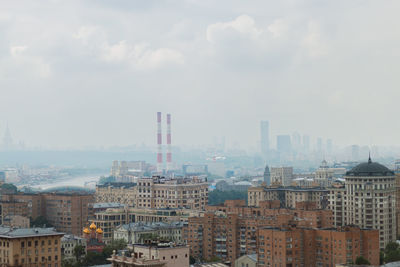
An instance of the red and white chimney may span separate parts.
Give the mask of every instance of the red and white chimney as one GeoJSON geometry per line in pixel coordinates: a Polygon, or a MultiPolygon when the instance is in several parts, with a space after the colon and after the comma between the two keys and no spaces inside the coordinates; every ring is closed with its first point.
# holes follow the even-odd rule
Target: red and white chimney
{"type": "Polygon", "coordinates": [[[161,172],[160,173],[163,171],[163,167],[162,150],[162,138],[161,119],[161,112],[157,112],[157,172],[161,172]]]}
{"type": "Polygon", "coordinates": [[[167,159],[167,171],[169,171],[173,169],[172,162],[172,156],[171,139],[171,114],[167,114],[167,155],[166,153],[167,159]]]}

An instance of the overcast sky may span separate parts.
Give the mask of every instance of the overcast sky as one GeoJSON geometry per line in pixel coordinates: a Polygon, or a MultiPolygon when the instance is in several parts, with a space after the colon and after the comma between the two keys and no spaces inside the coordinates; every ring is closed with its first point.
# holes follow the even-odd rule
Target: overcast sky
{"type": "Polygon", "coordinates": [[[5,124],[9,124],[14,140],[23,140],[29,145],[42,145],[54,147],[145,144],[152,145],[156,142],[156,111],[162,111],[164,122],[167,111],[172,114],[173,144],[199,145],[212,142],[214,136],[225,136],[228,144],[236,142],[243,148],[255,147],[259,141],[259,120],[270,120],[272,135],[296,132],[333,139],[336,144],[387,144],[400,145],[399,101],[400,57],[400,1],[378,1],[346,0],[342,1],[302,0],[281,1],[191,0],[113,0],[23,1],[3,0],[0,5],[0,137],[4,132],[5,124]]]}

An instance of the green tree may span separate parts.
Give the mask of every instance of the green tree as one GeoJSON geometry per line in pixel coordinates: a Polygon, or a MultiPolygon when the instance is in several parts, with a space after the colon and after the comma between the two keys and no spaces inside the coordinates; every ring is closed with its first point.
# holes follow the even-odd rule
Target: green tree
{"type": "Polygon", "coordinates": [[[109,244],[104,247],[102,253],[105,258],[105,259],[109,258],[112,254],[114,250],[116,251],[121,250],[126,248],[127,244],[127,242],[126,241],[122,239],[117,239],[119,240],[114,240],[109,244]]]}
{"type": "Polygon", "coordinates": [[[114,176],[110,176],[106,177],[104,176],[99,179],[99,184],[103,184],[115,182],[116,180],[114,176]]]}
{"type": "Polygon", "coordinates": [[[194,257],[190,255],[189,258],[189,264],[192,265],[196,263],[196,261],[194,257]]]}
{"type": "Polygon", "coordinates": [[[49,227],[53,227],[53,225],[43,216],[39,216],[33,220],[32,219],[30,223],[31,227],[45,227],[43,226],[49,227]]]}
{"type": "Polygon", "coordinates": [[[395,242],[390,242],[386,245],[384,253],[385,251],[384,262],[386,263],[400,261],[400,249],[399,244],[398,244],[395,242]]]}
{"type": "Polygon", "coordinates": [[[78,245],[74,247],[73,253],[75,257],[77,262],[80,262],[83,255],[84,256],[86,253],[85,249],[82,245],[78,245]]]}
{"type": "Polygon", "coordinates": [[[370,263],[367,259],[362,256],[360,256],[356,258],[355,264],[358,265],[370,265],[370,263]]]}
{"type": "Polygon", "coordinates": [[[210,205],[214,205],[221,204],[225,202],[225,200],[231,200],[242,199],[246,201],[247,204],[247,191],[226,191],[214,190],[210,192],[209,193],[208,200],[208,204],[210,205]]]}
{"type": "Polygon", "coordinates": [[[11,193],[15,193],[13,194],[17,193],[17,187],[13,184],[7,183],[3,183],[5,184],[1,185],[1,189],[11,193]]]}

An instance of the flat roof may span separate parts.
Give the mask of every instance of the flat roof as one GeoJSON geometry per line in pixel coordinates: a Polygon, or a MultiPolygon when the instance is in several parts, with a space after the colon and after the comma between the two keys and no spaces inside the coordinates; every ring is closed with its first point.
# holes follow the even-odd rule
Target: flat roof
{"type": "Polygon", "coordinates": [[[0,238],[19,238],[26,237],[43,236],[47,236],[64,235],[64,233],[58,232],[53,228],[14,228],[10,227],[0,226],[0,238]]]}

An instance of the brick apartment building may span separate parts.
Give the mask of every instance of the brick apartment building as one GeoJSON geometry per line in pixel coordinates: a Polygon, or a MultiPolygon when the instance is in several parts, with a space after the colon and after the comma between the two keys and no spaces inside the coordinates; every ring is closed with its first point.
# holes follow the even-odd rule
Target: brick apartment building
{"type": "MultiPolygon", "coordinates": [[[[77,235],[81,235],[81,231],[88,221],[88,212],[89,204],[94,202],[93,194],[81,192],[74,192],[66,193],[56,192],[54,193],[22,194],[24,193],[5,195],[2,196],[2,201],[25,203],[28,208],[27,215],[33,219],[35,219],[40,216],[45,217],[50,224],[54,226],[57,230],[62,232],[77,235]]],[[[26,213],[24,209],[21,209],[21,212],[26,213]]],[[[23,216],[23,214],[14,214],[23,216]]]]}
{"type": "Polygon", "coordinates": [[[257,243],[258,239],[257,234],[258,229],[268,226],[273,227],[288,226],[311,227],[315,228],[320,227],[332,227],[332,212],[328,210],[308,210],[308,208],[315,208],[315,205],[308,205],[302,204],[303,209],[281,209],[279,203],[267,201],[260,203],[261,207],[246,207],[244,200],[232,200],[224,202],[226,204],[219,206],[207,206],[204,216],[189,218],[188,226],[184,235],[187,239],[191,249],[191,255],[197,258],[209,259],[215,255],[225,261],[234,262],[235,259],[246,254],[255,254],[258,252],[257,243]]]}
{"type": "Polygon", "coordinates": [[[257,245],[258,249],[258,266],[263,266],[268,267],[275,266],[294,267],[299,266],[315,267],[319,266],[324,267],[330,267],[339,264],[348,264],[354,262],[358,256],[362,256],[367,259],[373,265],[379,265],[379,231],[370,229],[361,229],[357,227],[352,227],[330,228],[325,229],[288,227],[265,227],[258,229],[258,241],[257,245]]]}

